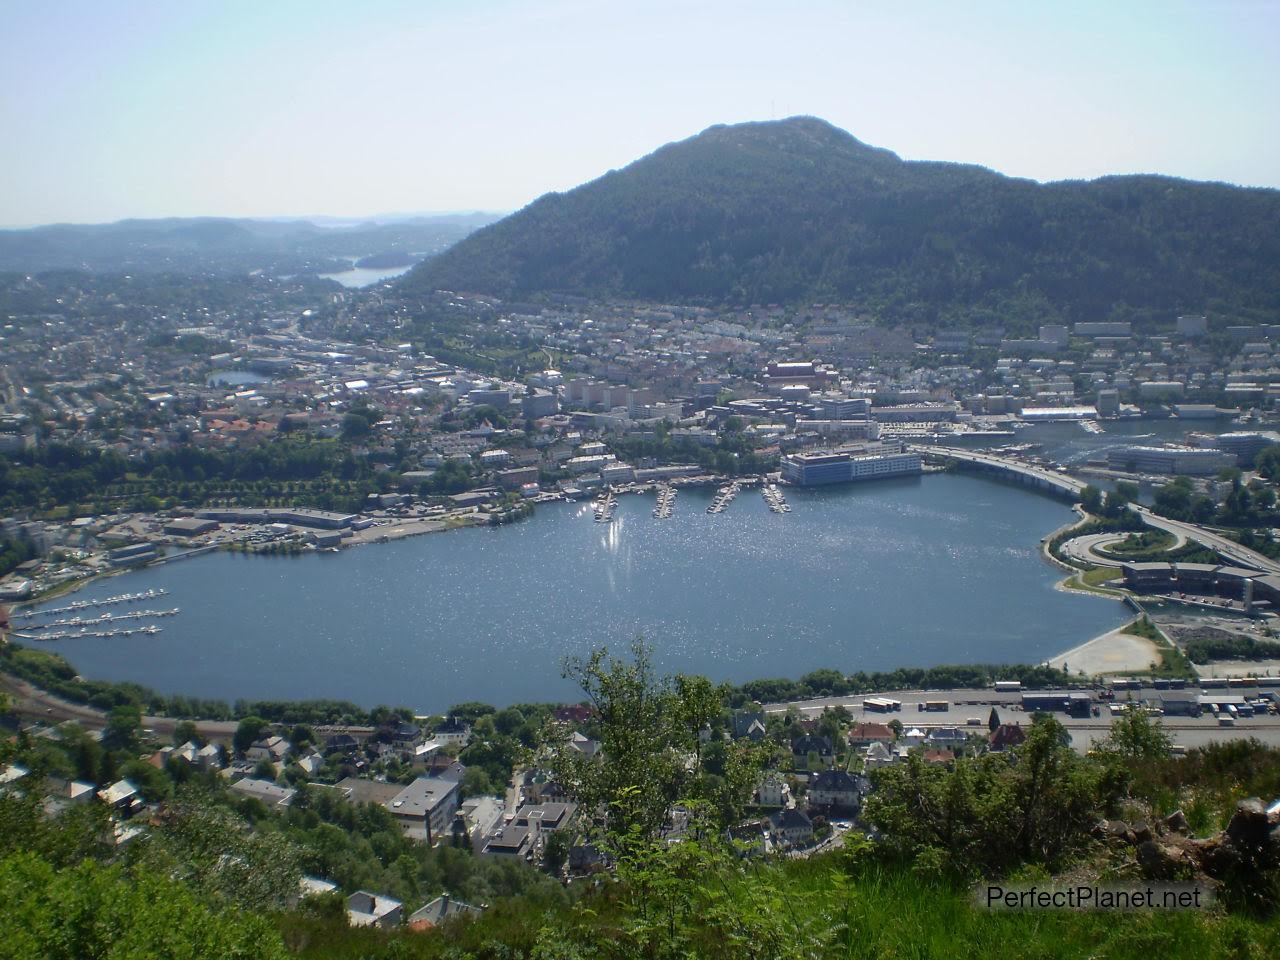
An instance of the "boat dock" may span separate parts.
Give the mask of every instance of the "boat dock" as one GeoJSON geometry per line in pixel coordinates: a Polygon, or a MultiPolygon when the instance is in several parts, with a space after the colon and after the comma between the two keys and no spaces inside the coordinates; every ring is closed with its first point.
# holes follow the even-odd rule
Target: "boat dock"
{"type": "Polygon", "coordinates": [[[98,600],[82,600],[56,608],[28,610],[19,615],[24,622],[14,631],[14,636],[33,641],[50,641],[74,638],[109,638],[159,634],[162,627],[143,621],[176,616],[181,608],[125,611],[95,613],[98,608],[151,599],[167,595],[167,590],[154,588],[138,593],[123,594],[98,600]],[[131,621],[137,625],[127,625],[131,621]]]}
{"type": "Polygon", "coordinates": [[[669,484],[662,484],[657,489],[657,505],[653,511],[653,516],[658,519],[667,519],[672,516],[677,495],[675,487],[669,484]]]}
{"type": "Polygon", "coordinates": [[[595,522],[600,523],[606,523],[613,521],[613,516],[617,503],[616,497],[611,490],[603,496],[595,501],[594,508],[595,522]]]}
{"type": "Polygon", "coordinates": [[[762,485],[761,490],[763,498],[772,513],[779,514],[789,513],[791,509],[780,487],[775,483],[770,482],[762,485]]]}
{"type": "Polygon", "coordinates": [[[92,630],[82,627],[78,630],[62,630],[49,633],[32,634],[20,633],[15,633],[14,636],[29,640],[42,641],[50,641],[73,638],[105,638],[126,637],[136,635],[153,635],[161,633],[161,629],[157,624],[137,627],[105,630],[92,630]]]}
{"type": "Polygon", "coordinates": [[[741,485],[735,481],[718,489],[711,505],[706,509],[709,514],[721,514],[725,509],[736,497],[741,485]]]}
{"type": "Polygon", "coordinates": [[[98,600],[79,600],[62,607],[36,610],[24,610],[14,614],[14,618],[27,619],[40,615],[64,613],[69,613],[118,604],[154,599],[167,595],[168,591],[162,588],[158,589],[153,588],[137,593],[128,593],[105,598],[98,600]]]}
{"type": "Polygon", "coordinates": [[[23,628],[28,631],[39,631],[59,627],[84,627],[97,626],[131,620],[138,620],[174,616],[180,612],[180,607],[167,610],[146,610],[116,614],[106,613],[96,617],[82,618],[78,616],[31,624],[23,628]]]}

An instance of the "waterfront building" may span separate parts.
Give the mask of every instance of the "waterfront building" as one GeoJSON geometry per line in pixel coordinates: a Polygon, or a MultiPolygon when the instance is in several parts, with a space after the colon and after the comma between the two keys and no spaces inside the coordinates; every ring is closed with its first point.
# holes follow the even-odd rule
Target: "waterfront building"
{"type": "Polygon", "coordinates": [[[453,745],[464,747],[471,741],[471,726],[453,715],[449,715],[446,719],[437,726],[433,732],[433,739],[437,742],[444,745],[453,745]]]}
{"type": "Polygon", "coordinates": [[[950,422],[955,421],[960,406],[954,402],[945,403],[920,403],[874,407],[871,412],[874,419],[883,423],[896,422],[950,422]]]}
{"type": "Polygon", "coordinates": [[[1280,576],[1265,575],[1253,570],[1225,565],[1186,563],[1144,562],[1123,564],[1122,571],[1126,588],[1136,593],[1184,593],[1195,597],[1218,596],[1241,601],[1247,610],[1262,606],[1272,609],[1280,608],[1280,576]]]}
{"type": "Polygon", "coordinates": [[[923,471],[919,454],[909,452],[860,455],[838,451],[834,452],[796,453],[784,457],[780,463],[783,480],[799,486],[813,486],[887,477],[917,475],[923,471]]]}
{"type": "Polygon", "coordinates": [[[150,543],[138,543],[114,549],[108,552],[107,557],[109,563],[113,566],[118,567],[144,563],[156,559],[158,555],[155,545],[150,543]]]}
{"type": "Polygon", "coordinates": [[[534,466],[499,471],[496,475],[496,481],[503,490],[518,490],[528,483],[537,484],[539,477],[539,468],[534,466]]]}
{"type": "Polygon", "coordinates": [[[629,483],[635,479],[635,472],[632,466],[624,463],[612,463],[601,468],[599,472],[603,483],[629,483]]]}
{"type": "Polygon", "coordinates": [[[1234,456],[1239,466],[1252,466],[1258,454],[1267,447],[1276,444],[1280,444],[1280,434],[1273,431],[1240,431],[1220,434],[1216,439],[1216,445],[1222,450],[1234,456]]]}
{"type": "Polygon", "coordinates": [[[1145,473],[1178,475],[1209,476],[1236,465],[1235,456],[1222,450],[1180,447],[1125,446],[1112,451],[1108,455],[1108,465],[1110,469],[1131,473],[1145,473]]]}
{"type": "Polygon", "coordinates": [[[228,508],[224,509],[207,509],[196,511],[195,517],[231,523],[284,523],[299,526],[335,529],[350,527],[356,519],[356,515],[301,508],[228,508]]]}
{"type": "Polygon", "coordinates": [[[1090,406],[1059,406],[1055,407],[1024,407],[1020,415],[1023,420],[1034,422],[1072,421],[1094,419],[1098,414],[1097,408],[1090,406]]]}
{"type": "Polygon", "coordinates": [[[164,524],[163,531],[167,536],[191,537],[218,530],[220,525],[214,520],[197,518],[176,518],[164,524]]]}

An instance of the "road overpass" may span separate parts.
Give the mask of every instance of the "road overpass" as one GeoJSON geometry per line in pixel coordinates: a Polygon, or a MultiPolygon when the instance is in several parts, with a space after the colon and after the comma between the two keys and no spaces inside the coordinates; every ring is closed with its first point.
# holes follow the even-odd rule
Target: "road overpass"
{"type": "MultiPolygon", "coordinates": [[[[926,458],[952,460],[971,468],[1075,500],[1087,484],[1060,470],[1031,464],[1014,457],[952,447],[928,445],[913,445],[909,448],[926,458]]],[[[1261,571],[1267,574],[1280,574],[1280,561],[1273,560],[1226,537],[1195,524],[1165,518],[1138,504],[1131,504],[1129,508],[1141,517],[1147,525],[1168,532],[1178,539],[1189,539],[1217,552],[1233,564],[1261,571]]]]}
{"type": "Polygon", "coordinates": [[[1056,469],[1034,465],[1016,458],[967,449],[930,445],[911,445],[910,449],[926,458],[956,461],[976,470],[1001,476],[1012,481],[1031,486],[1076,501],[1087,483],[1056,469]]]}

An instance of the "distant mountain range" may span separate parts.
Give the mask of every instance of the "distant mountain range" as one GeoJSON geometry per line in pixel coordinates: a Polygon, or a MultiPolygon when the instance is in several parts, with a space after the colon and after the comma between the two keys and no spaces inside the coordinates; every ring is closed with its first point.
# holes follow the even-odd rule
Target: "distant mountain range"
{"type": "Polygon", "coordinates": [[[887,318],[922,321],[1165,318],[1178,311],[1227,313],[1236,318],[1275,319],[1280,309],[1280,192],[1143,175],[1038,184],[967,164],[906,161],[813,117],[713,127],[568,192],[547,194],[524,209],[476,232],[413,270],[400,284],[408,293],[444,289],[518,297],[554,293],[720,304],[836,302],[856,304],[887,318]]]}
{"type": "Polygon", "coordinates": [[[98,225],[61,224],[27,229],[0,231],[0,272],[75,269],[102,272],[242,273],[258,269],[272,274],[332,272],[350,267],[350,259],[373,257],[383,263],[437,253],[477,228],[498,218],[494,214],[475,213],[360,222],[291,220],[184,218],[122,221],[98,225]]]}

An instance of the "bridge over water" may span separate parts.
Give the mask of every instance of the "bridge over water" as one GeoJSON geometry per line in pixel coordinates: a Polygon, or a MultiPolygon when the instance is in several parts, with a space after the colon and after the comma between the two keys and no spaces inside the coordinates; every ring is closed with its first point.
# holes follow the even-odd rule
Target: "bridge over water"
{"type": "Polygon", "coordinates": [[[938,459],[955,461],[980,472],[995,474],[1009,480],[1031,486],[1076,501],[1086,484],[1064,472],[1028,463],[1016,458],[967,449],[930,445],[914,445],[910,448],[927,459],[938,459]]]}
{"type": "MultiPolygon", "coordinates": [[[[952,447],[928,445],[912,445],[911,449],[927,459],[955,461],[977,471],[992,474],[1076,501],[1087,483],[1062,471],[1029,463],[1014,457],[952,447]]],[[[1196,542],[1217,552],[1232,564],[1261,571],[1268,574],[1280,574],[1280,561],[1273,560],[1222,535],[1195,524],[1167,519],[1138,504],[1131,504],[1130,508],[1150,526],[1196,542]]]]}

